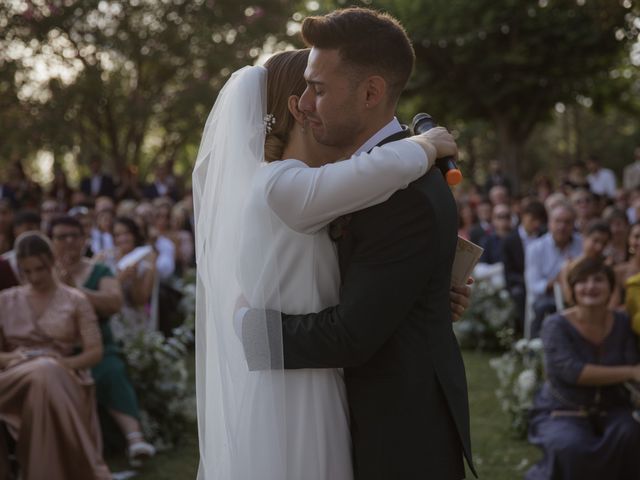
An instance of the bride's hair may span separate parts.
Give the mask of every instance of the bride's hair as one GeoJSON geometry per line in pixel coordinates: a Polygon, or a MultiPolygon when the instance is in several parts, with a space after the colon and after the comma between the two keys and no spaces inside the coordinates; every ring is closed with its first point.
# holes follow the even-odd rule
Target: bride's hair
{"type": "Polygon", "coordinates": [[[265,161],[270,162],[282,159],[282,155],[289,138],[289,133],[293,127],[295,121],[288,109],[288,100],[291,95],[301,96],[307,86],[303,76],[309,53],[308,49],[287,51],[272,55],[264,65],[267,70],[267,113],[273,115],[275,121],[265,140],[265,161]]]}

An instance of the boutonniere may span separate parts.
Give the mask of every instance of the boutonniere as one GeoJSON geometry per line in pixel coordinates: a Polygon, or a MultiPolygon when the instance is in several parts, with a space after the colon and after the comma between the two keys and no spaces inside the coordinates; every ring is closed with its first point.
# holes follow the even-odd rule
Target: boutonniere
{"type": "Polygon", "coordinates": [[[349,214],[337,218],[337,219],[330,223],[329,228],[329,233],[330,237],[333,241],[337,241],[343,237],[348,236],[348,226],[353,215],[349,214]]]}

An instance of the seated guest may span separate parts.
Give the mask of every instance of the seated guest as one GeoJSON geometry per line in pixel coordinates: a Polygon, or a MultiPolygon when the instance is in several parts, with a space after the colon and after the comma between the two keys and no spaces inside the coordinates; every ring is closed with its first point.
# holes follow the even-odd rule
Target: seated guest
{"type": "Polygon", "coordinates": [[[480,245],[485,249],[480,259],[480,262],[490,264],[503,263],[503,244],[506,237],[511,231],[511,212],[510,207],[506,204],[498,204],[493,207],[492,214],[492,228],[493,232],[483,238],[480,245]]]}
{"type": "Polygon", "coordinates": [[[179,202],[171,209],[171,227],[175,233],[176,253],[176,270],[180,275],[195,265],[195,242],[189,222],[189,211],[184,203],[179,202]]]}
{"type": "Polygon", "coordinates": [[[612,170],[602,167],[599,157],[595,155],[590,155],[586,163],[589,174],[586,176],[589,183],[590,189],[594,194],[610,198],[614,198],[616,191],[616,178],[614,173],[612,170]]]}
{"type": "Polygon", "coordinates": [[[130,199],[136,201],[140,200],[143,196],[142,188],[138,179],[138,169],[132,165],[128,165],[121,170],[118,187],[115,191],[115,198],[119,201],[130,199]]]}
{"type": "Polygon", "coordinates": [[[493,232],[491,222],[492,205],[488,198],[483,198],[477,206],[476,210],[477,224],[472,227],[469,233],[469,240],[479,246],[483,238],[493,232]]]}
{"type": "Polygon", "coordinates": [[[629,253],[630,255],[628,260],[624,263],[615,266],[616,279],[619,290],[618,294],[619,304],[624,304],[627,296],[625,289],[629,280],[639,274],[640,274],[640,222],[636,222],[631,227],[629,231],[628,241],[629,253]]]}
{"type": "Polygon", "coordinates": [[[542,336],[547,380],[536,397],[529,428],[529,441],[544,451],[543,459],[531,468],[525,476],[526,480],[566,479],[599,480],[607,478],[623,480],[640,479],[640,456],[637,449],[640,444],[640,424],[633,419],[629,394],[622,385],[626,381],[640,381],[640,356],[637,346],[637,339],[633,333],[627,315],[607,309],[614,284],[614,273],[601,259],[585,258],[574,265],[568,277],[575,306],[547,319],[542,328],[542,336]]]}
{"type": "Polygon", "coordinates": [[[157,252],[152,247],[145,244],[145,240],[136,222],[128,217],[117,217],[114,223],[114,236],[115,248],[101,253],[96,257],[97,261],[106,263],[115,273],[122,287],[124,295],[124,304],[120,314],[112,319],[112,330],[117,340],[136,334],[141,330],[155,330],[157,326],[157,314],[155,306],[157,305],[158,277],[156,269],[157,252]]]}
{"type": "Polygon", "coordinates": [[[92,368],[92,374],[95,381],[98,405],[111,416],[128,441],[128,456],[132,464],[137,464],[144,457],[152,456],[155,452],[154,447],[145,441],[142,432],[136,394],[127,375],[126,368],[112,334],[110,326],[110,316],[120,311],[123,302],[121,289],[110,268],[104,264],[94,262],[83,256],[84,242],[84,234],[82,225],[77,219],[65,216],[52,221],[51,234],[58,276],[62,281],[71,286],[82,290],[92,305],[98,317],[102,337],[104,354],[102,360],[92,368]]]}
{"type": "MultiPolygon", "coordinates": [[[[110,479],[111,475],[102,458],[100,432],[95,401],[94,383],[87,369],[98,363],[102,356],[102,343],[96,317],[90,303],[82,293],[59,282],[53,272],[54,258],[48,239],[38,232],[27,232],[17,239],[16,250],[18,264],[26,284],[0,292],[0,421],[4,422],[16,443],[16,456],[21,469],[21,478],[27,480],[110,479]],[[82,347],[80,353],[74,354],[78,346],[82,347]]],[[[0,462],[6,461],[7,451],[0,453],[0,462]]]]}
{"type": "Polygon", "coordinates": [[[63,211],[60,204],[56,199],[49,198],[44,200],[41,204],[40,209],[41,223],[40,230],[46,233],[49,229],[49,226],[52,220],[57,217],[62,215],[63,211]]]}
{"type": "Polygon", "coordinates": [[[588,189],[580,188],[573,191],[570,197],[570,200],[576,213],[575,227],[577,231],[583,234],[589,222],[597,216],[595,210],[596,202],[592,193],[588,189]]]}
{"type": "Polygon", "coordinates": [[[173,230],[171,223],[171,211],[174,203],[168,198],[164,197],[162,198],[156,198],[153,202],[153,222],[149,231],[150,242],[153,242],[154,248],[158,253],[158,257],[156,263],[157,272],[160,280],[165,280],[172,276],[176,267],[176,249],[178,241],[177,236],[177,232],[173,230]]]}
{"type": "Polygon", "coordinates": [[[614,208],[605,212],[604,219],[608,224],[611,231],[611,239],[609,244],[605,250],[605,254],[610,265],[618,265],[627,261],[628,255],[628,248],[629,222],[626,214],[624,210],[614,208]]]}
{"type": "Polygon", "coordinates": [[[95,225],[90,232],[91,244],[91,250],[93,254],[97,254],[105,250],[109,250],[114,247],[114,243],[112,231],[115,214],[115,205],[112,199],[105,196],[96,199],[95,206],[95,225]]]}
{"type": "Polygon", "coordinates": [[[590,258],[604,260],[604,251],[611,237],[611,232],[608,226],[604,221],[596,220],[590,223],[586,230],[583,240],[583,247],[582,254],[575,259],[565,262],[560,273],[559,280],[563,295],[565,305],[572,305],[572,300],[571,290],[568,281],[568,273],[575,264],[584,258],[590,258]]]}
{"type": "Polygon", "coordinates": [[[502,256],[504,265],[505,284],[508,291],[517,308],[516,332],[520,334],[524,333],[524,320],[526,301],[526,294],[524,274],[525,264],[525,252],[528,245],[538,238],[547,221],[546,211],[542,203],[537,201],[532,201],[523,208],[521,224],[504,239],[502,256]]]}
{"type": "Polygon", "coordinates": [[[580,236],[574,233],[575,214],[570,204],[562,203],[554,207],[549,216],[549,232],[538,239],[534,240],[527,248],[525,256],[525,279],[528,299],[532,304],[535,316],[530,332],[533,337],[538,336],[543,320],[547,314],[555,312],[554,284],[558,281],[560,270],[565,261],[576,258],[582,253],[582,241],[580,236]]]}
{"type": "Polygon", "coordinates": [[[169,165],[167,164],[161,163],[156,166],[155,171],[154,181],[146,186],[143,193],[145,198],[149,200],[152,200],[159,197],[169,197],[175,201],[178,199],[178,193],[176,185],[176,180],[172,173],[169,165]]]}
{"type": "Polygon", "coordinates": [[[101,196],[113,197],[115,192],[115,186],[112,177],[102,172],[102,160],[100,156],[96,154],[91,156],[89,164],[91,175],[81,179],[80,190],[86,197],[93,198],[101,196]]]}
{"type": "Polygon", "coordinates": [[[56,200],[62,211],[66,211],[69,207],[73,191],[69,185],[64,170],[59,166],[54,167],[54,178],[48,193],[48,197],[56,200]]]}
{"type": "Polygon", "coordinates": [[[87,206],[79,205],[71,208],[66,215],[79,221],[83,228],[84,238],[83,256],[91,258],[95,255],[91,247],[91,240],[89,233],[92,232],[93,226],[93,220],[91,211],[87,206]]]}
{"type": "Polygon", "coordinates": [[[543,202],[554,192],[553,183],[550,177],[544,174],[540,173],[534,177],[532,184],[532,194],[536,197],[538,201],[543,202]]]}
{"type": "Polygon", "coordinates": [[[458,202],[458,216],[459,220],[458,225],[458,235],[466,240],[470,240],[470,234],[472,229],[477,222],[477,218],[473,209],[468,201],[458,202]]]}

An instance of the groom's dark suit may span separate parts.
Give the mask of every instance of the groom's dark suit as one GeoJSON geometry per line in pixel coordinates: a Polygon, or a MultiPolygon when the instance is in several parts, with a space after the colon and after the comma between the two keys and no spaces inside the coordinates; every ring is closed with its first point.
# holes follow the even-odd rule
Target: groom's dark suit
{"type": "MultiPolygon", "coordinates": [[[[339,305],[316,313],[304,315],[282,315],[285,368],[344,368],[349,403],[357,480],[410,480],[414,479],[457,480],[464,478],[463,452],[472,470],[467,390],[464,367],[459,348],[453,333],[449,298],[451,271],[457,240],[457,212],[454,198],[440,171],[434,169],[381,204],[352,214],[338,241],[338,245],[342,282],[339,305]]],[[[396,135],[384,142],[397,139],[396,135]]]]}

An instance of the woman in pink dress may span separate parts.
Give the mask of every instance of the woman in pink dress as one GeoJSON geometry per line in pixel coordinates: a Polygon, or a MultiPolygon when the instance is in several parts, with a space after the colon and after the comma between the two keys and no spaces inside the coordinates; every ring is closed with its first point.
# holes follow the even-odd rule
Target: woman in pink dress
{"type": "MultiPolygon", "coordinates": [[[[16,287],[0,292],[0,418],[16,442],[16,456],[23,480],[110,479],[111,475],[102,457],[100,433],[96,409],[94,386],[88,368],[98,363],[102,356],[102,344],[96,316],[90,303],[81,292],[59,282],[53,273],[54,258],[48,239],[39,233],[29,232],[20,236],[16,243],[16,256],[25,285],[16,287]]],[[[0,478],[8,471],[6,450],[0,442],[0,478]]]]}

